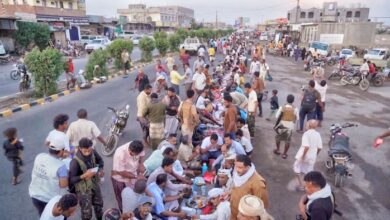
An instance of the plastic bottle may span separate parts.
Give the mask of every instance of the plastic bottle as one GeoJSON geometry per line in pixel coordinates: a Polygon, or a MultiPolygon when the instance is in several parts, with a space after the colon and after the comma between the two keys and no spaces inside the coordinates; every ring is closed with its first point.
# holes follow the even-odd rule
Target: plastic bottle
{"type": "Polygon", "coordinates": [[[208,170],[208,167],[206,163],[204,161],[202,168],[202,175],[203,177],[208,170]]]}

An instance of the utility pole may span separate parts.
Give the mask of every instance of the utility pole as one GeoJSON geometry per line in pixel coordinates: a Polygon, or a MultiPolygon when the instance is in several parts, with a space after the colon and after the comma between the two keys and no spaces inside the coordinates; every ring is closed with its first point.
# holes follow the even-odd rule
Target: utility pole
{"type": "Polygon", "coordinates": [[[295,23],[298,23],[298,14],[300,6],[299,5],[299,1],[301,0],[297,0],[296,14],[295,23]]]}
{"type": "Polygon", "coordinates": [[[218,11],[216,11],[216,16],[215,29],[218,29],[218,11]]]}

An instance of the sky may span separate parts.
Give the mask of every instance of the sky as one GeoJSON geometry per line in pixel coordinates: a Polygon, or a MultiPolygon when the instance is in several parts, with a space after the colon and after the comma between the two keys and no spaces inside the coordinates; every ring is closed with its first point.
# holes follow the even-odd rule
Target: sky
{"type": "MultiPolygon", "coordinates": [[[[116,10],[120,8],[127,8],[127,4],[136,4],[141,3],[152,6],[178,5],[194,9],[195,13],[195,19],[200,22],[215,22],[216,18],[216,12],[218,15],[218,20],[231,24],[239,17],[250,17],[250,24],[257,24],[269,19],[281,18],[287,16],[287,11],[295,7],[297,3],[297,0],[86,0],[87,14],[102,15],[109,17],[116,17],[117,15],[116,10]]],[[[338,0],[338,6],[343,6],[348,7],[362,5],[370,8],[370,17],[389,17],[388,11],[390,10],[390,0],[338,0]]],[[[300,8],[322,7],[322,3],[330,0],[300,0],[300,8]]],[[[382,18],[377,20],[390,24],[390,18],[384,19],[382,18]]]]}

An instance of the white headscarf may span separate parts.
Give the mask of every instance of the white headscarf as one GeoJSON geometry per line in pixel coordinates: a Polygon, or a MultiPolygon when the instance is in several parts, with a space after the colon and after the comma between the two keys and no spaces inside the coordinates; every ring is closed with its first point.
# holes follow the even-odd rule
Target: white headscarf
{"type": "Polygon", "coordinates": [[[233,182],[235,187],[239,187],[248,181],[251,176],[255,173],[255,167],[253,163],[252,163],[249,169],[244,175],[240,176],[234,168],[233,175],[233,182]]]}

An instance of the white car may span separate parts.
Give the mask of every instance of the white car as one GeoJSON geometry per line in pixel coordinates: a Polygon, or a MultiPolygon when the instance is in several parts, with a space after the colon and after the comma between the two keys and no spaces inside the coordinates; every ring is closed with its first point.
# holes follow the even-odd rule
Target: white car
{"type": "Polygon", "coordinates": [[[373,48],[372,50],[368,51],[368,53],[364,55],[364,59],[365,59],[372,60],[370,59],[379,60],[384,60],[388,58],[390,54],[389,53],[389,49],[383,48],[373,48]]]}
{"type": "Polygon", "coordinates": [[[89,53],[90,53],[95,50],[101,49],[105,49],[111,42],[109,39],[105,38],[99,38],[101,39],[96,39],[91,42],[91,43],[86,45],[85,48],[86,52],[89,53]]]}
{"type": "Polygon", "coordinates": [[[350,49],[342,49],[340,52],[339,56],[340,58],[343,57],[347,59],[351,58],[356,56],[356,52],[350,49]]]}
{"type": "Polygon", "coordinates": [[[6,55],[6,52],[3,44],[1,40],[0,41],[0,56],[6,55]]]}
{"type": "Polygon", "coordinates": [[[144,37],[139,35],[135,35],[131,37],[131,39],[134,45],[139,45],[139,41],[144,37]]]}
{"type": "Polygon", "coordinates": [[[268,39],[268,33],[266,32],[262,32],[259,39],[261,41],[267,41],[268,39]]]}
{"type": "Polygon", "coordinates": [[[179,46],[179,49],[184,48],[186,52],[188,52],[192,54],[196,54],[198,50],[202,45],[199,39],[197,38],[187,38],[183,41],[185,42],[179,46]]]}

